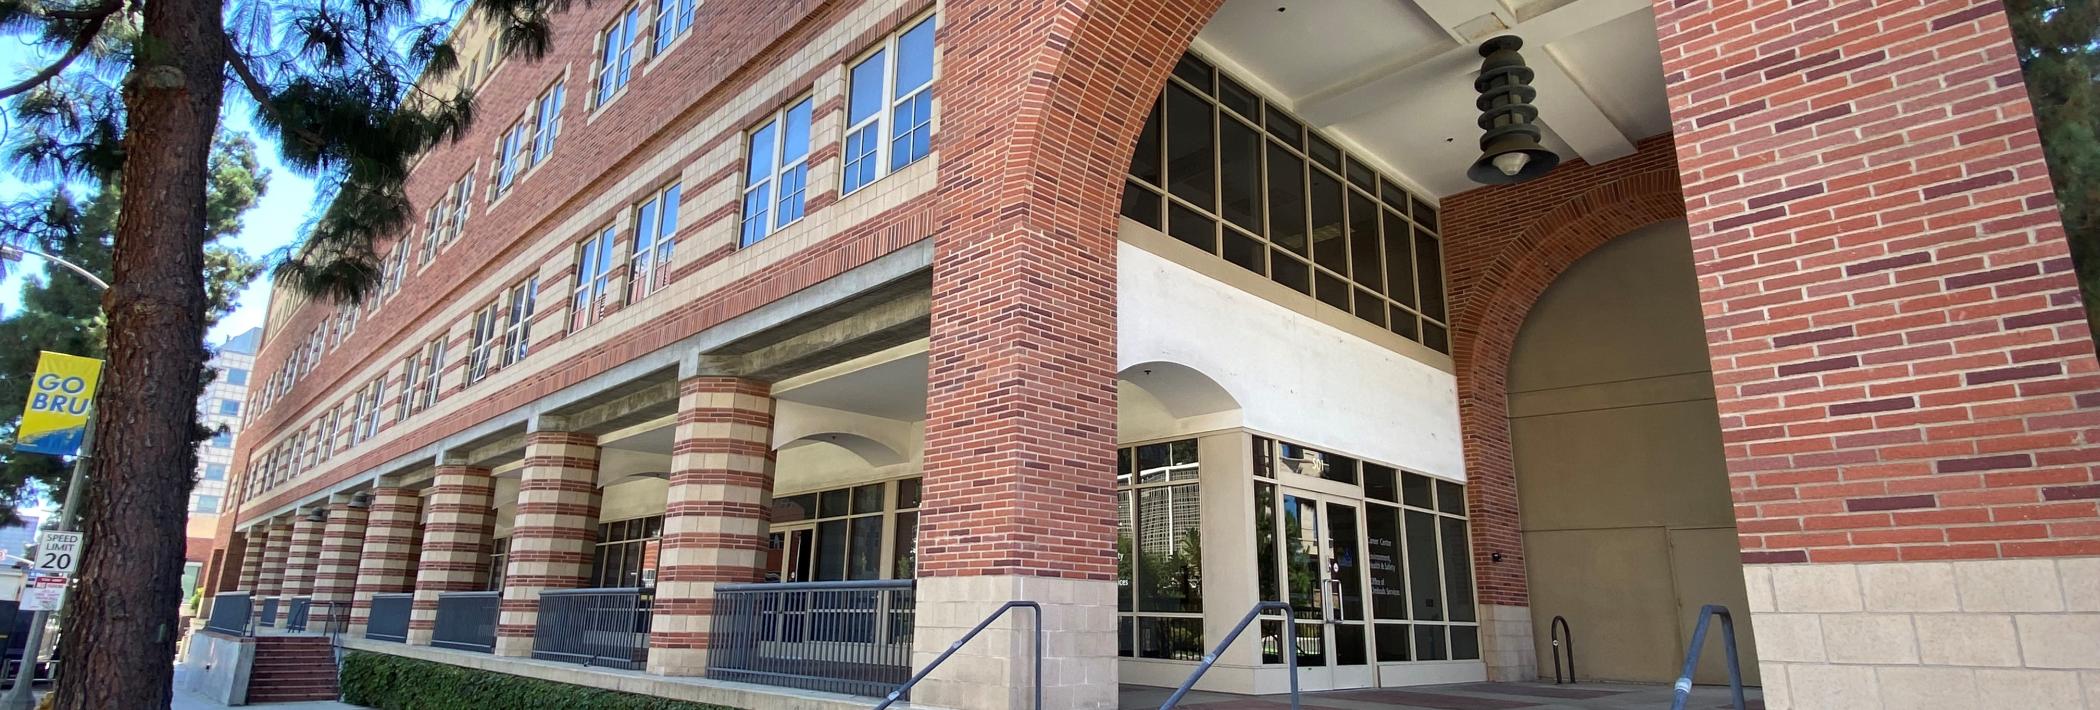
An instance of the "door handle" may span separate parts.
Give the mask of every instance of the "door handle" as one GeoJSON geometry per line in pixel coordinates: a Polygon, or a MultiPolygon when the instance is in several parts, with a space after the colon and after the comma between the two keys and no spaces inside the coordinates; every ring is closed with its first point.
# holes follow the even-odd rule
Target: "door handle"
{"type": "Polygon", "coordinates": [[[1327,606],[1327,623],[1332,624],[1342,620],[1342,591],[1341,580],[1336,578],[1330,578],[1326,581],[1328,589],[1329,602],[1327,606]]]}

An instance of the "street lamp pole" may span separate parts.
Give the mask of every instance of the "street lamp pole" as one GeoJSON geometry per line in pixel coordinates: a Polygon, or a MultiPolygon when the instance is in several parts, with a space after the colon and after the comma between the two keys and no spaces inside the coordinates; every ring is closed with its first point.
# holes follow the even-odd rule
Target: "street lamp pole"
{"type": "MultiPolygon", "coordinates": [[[[47,610],[36,611],[27,636],[22,660],[17,669],[11,686],[5,696],[0,696],[0,710],[31,710],[36,702],[31,686],[34,680],[36,660],[51,613],[47,610]]],[[[78,516],[95,442],[96,421],[100,410],[90,408],[80,447],[75,457],[60,514],[58,529],[62,531],[79,531],[78,516]]],[[[14,246],[0,245],[0,260],[17,261],[25,254],[40,257],[75,272],[102,290],[108,290],[108,284],[87,269],[59,257],[14,246]]]]}

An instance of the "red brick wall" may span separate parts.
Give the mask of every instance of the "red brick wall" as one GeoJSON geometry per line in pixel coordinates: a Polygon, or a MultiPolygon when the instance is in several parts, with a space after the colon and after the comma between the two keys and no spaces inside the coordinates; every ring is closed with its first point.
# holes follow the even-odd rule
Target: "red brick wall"
{"type": "MultiPolygon", "coordinates": [[[[476,112],[482,117],[462,142],[441,146],[419,163],[408,184],[412,204],[426,208],[472,164],[482,172],[476,182],[486,186],[490,146],[532,100],[566,70],[568,84],[562,131],[554,154],[493,206],[476,199],[464,235],[419,272],[414,264],[401,292],[361,323],[345,345],[329,351],[317,369],[249,423],[238,443],[232,490],[239,491],[252,452],[273,446],[368,383],[377,364],[389,380],[382,432],[393,430],[394,403],[402,392],[399,361],[409,343],[420,345],[467,317],[464,293],[493,278],[509,284],[547,265],[565,273],[574,257],[567,243],[547,253],[527,253],[538,237],[578,211],[740,93],[756,85],[768,69],[864,4],[852,1],[799,0],[790,3],[702,3],[691,37],[681,40],[594,118],[589,115],[596,33],[623,5],[579,5],[558,20],[550,55],[536,64],[514,56],[482,87],[476,112]]],[[[467,391],[478,400],[466,410],[441,421],[409,420],[414,432],[324,463],[322,474],[242,504],[240,515],[225,516],[221,538],[255,514],[319,492],[342,480],[649,352],[932,235],[934,199],[927,197],[898,206],[759,273],[726,284],[660,318],[614,335],[586,330],[576,337],[602,338],[580,357],[559,361],[529,356],[521,366],[537,370],[522,385],[501,391],[467,391]]],[[[316,325],[336,312],[329,304],[307,304],[258,353],[256,393],[316,325]]],[[[708,203],[698,184],[686,186],[678,238],[690,240],[703,226],[738,217],[734,199],[708,203]]],[[[835,53],[828,64],[840,65],[926,7],[915,3],[835,53]]],[[[553,278],[542,277],[536,320],[562,322],[567,297],[553,278]]],[[[674,279],[691,277],[703,265],[731,252],[681,244],[674,279]]],[[[770,103],[699,146],[680,146],[696,158],[778,108],[770,103]]],[[[781,90],[783,100],[809,90],[815,71],[781,90]]],[[[463,339],[447,347],[448,366],[456,369],[468,350],[463,339]]],[[[830,190],[808,196],[811,213],[837,202],[830,190]]],[[[534,336],[537,351],[566,337],[542,327],[534,336]]],[[[679,164],[643,189],[649,192],[676,178],[679,164]]],[[[448,379],[447,399],[463,395],[456,375],[448,379]]],[[[624,204],[599,219],[612,220],[624,204]]]]}
{"type": "Polygon", "coordinates": [[[1517,185],[1480,188],[1441,201],[1454,359],[1457,380],[1478,593],[1483,604],[1529,604],[1508,418],[1507,371],[1514,342],[1528,312],[1541,293],[1570,265],[1605,242],[1648,224],[1685,216],[1669,135],[1642,140],[1635,155],[1593,166],[1574,160],[1540,179],[1517,185]]]}
{"type": "Polygon", "coordinates": [[[1988,0],[1793,1],[1656,0],[1655,6],[1741,541],[1746,562],[1867,561],[2100,554],[2100,375],[2002,7],[1988,0]]]}
{"type": "Polygon", "coordinates": [[[1115,224],[1121,182],[1147,109],[1174,61],[1220,0],[949,0],[942,32],[943,60],[939,231],[935,243],[929,393],[918,567],[925,576],[1036,575],[1114,580],[1115,320],[1115,224]]]}

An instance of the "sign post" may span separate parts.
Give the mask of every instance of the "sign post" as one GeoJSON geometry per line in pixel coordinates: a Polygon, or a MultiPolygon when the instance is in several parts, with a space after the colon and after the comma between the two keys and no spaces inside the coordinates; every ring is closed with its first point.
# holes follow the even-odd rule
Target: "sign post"
{"type": "Polygon", "coordinates": [[[5,696],[0,696],[0,710],[29,710],[35,702],[31,686],[35,678],[36,660],[51,613],[61,605],[70,575],[77,569],[85,537],[78,531],[78,512],[83,496],[93,449],[95,411],[92,406],[102,364],[100,360],[42,351],[23,418],[17,429],[16,450],[75,457],[57,530],[45,532],[40,539],[37,562],[43,567],[47,556],[42,546],[48,542],[65,549],[61,554],[48,556],[60,572],[39,571],[24,585],[22,610],[30,603],[49,606],[37,608],[26,640],[23,659],[5,696]]]}

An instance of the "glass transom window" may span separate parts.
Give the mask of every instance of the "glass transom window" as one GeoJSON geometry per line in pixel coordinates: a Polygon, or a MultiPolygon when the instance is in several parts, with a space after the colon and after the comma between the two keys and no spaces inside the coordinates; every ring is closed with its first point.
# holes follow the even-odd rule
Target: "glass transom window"
{"type": "Polygon", "coordinates": [[[1124,216],[1378,326],[1442,352],[1449,350],[1437,209],[1353,154],[1198,57],[1184,54],[1143,127],[1130,166],[1121,208],[1124,216]]]}

